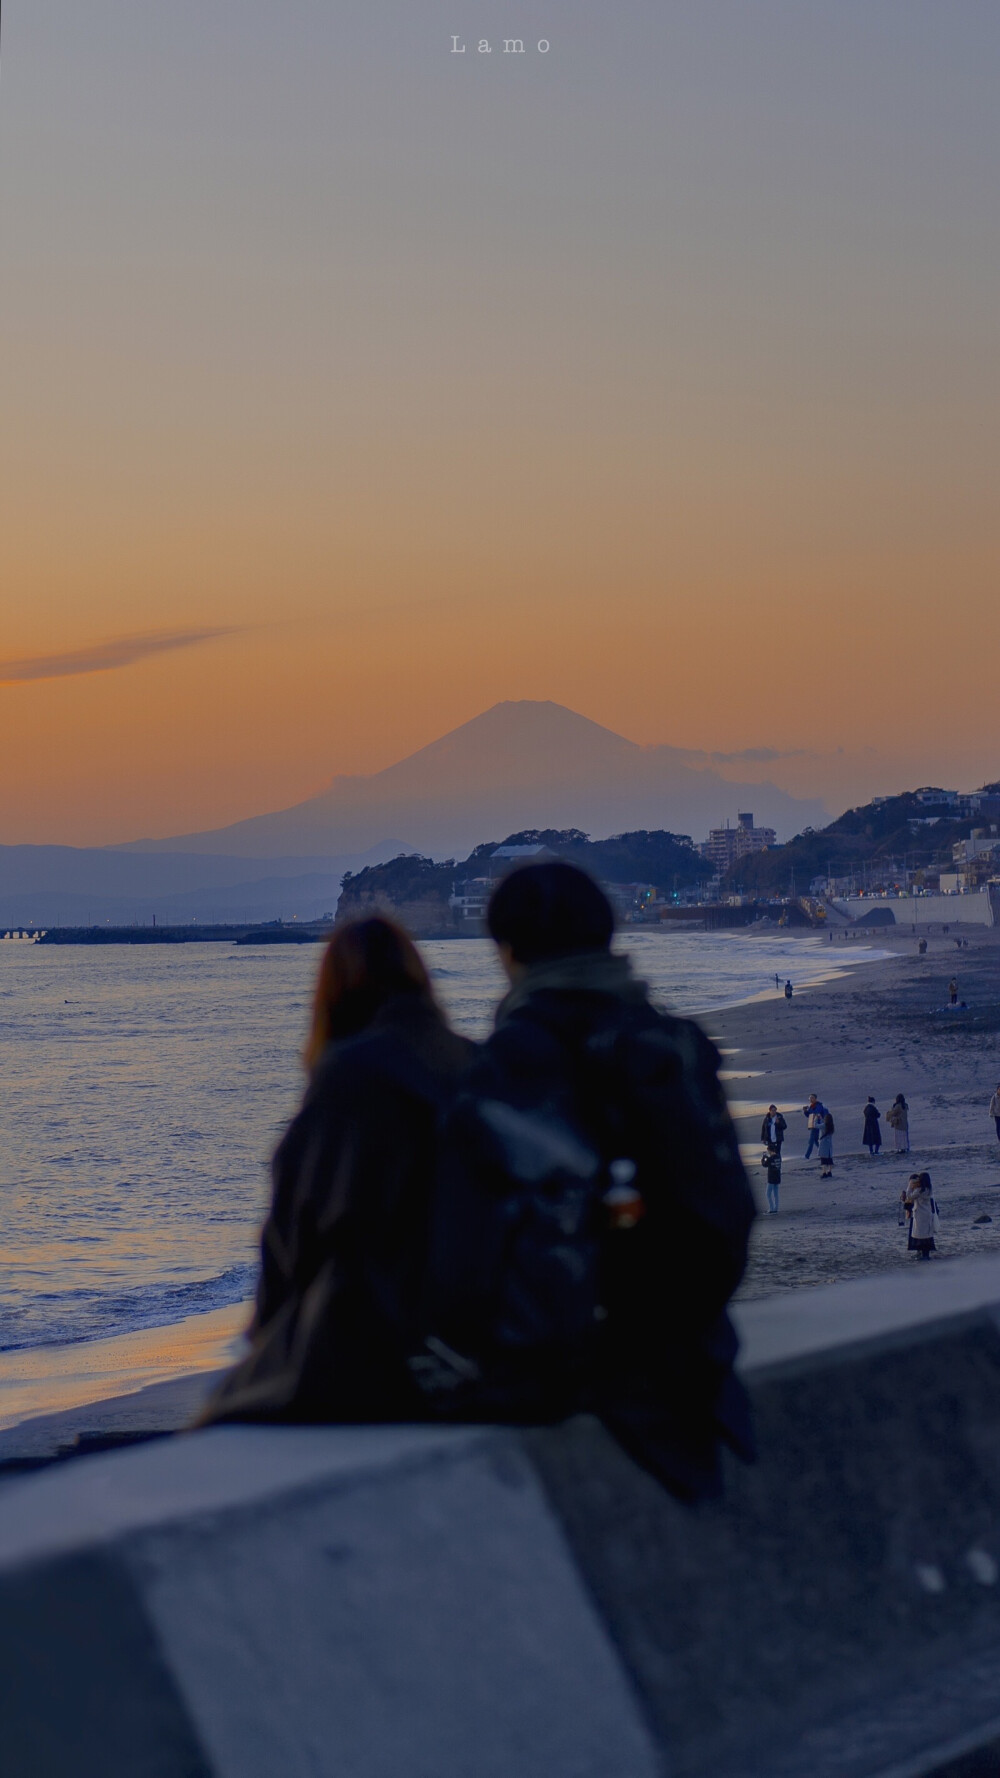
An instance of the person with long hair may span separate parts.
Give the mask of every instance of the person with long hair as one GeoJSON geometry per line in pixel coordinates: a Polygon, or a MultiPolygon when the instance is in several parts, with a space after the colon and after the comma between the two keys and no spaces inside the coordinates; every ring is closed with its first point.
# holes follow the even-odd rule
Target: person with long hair
{"type": "Polygon", "coordinates": [[[916,1251],[919,1261],[927,1261],[936,1249],[934,1237],[934,1222],[936,1211],[930,1175],[926,1171],[911,1175],[902,1199],[909,1221],[907,1251],[916,1251]]]}
{"type": "Polygon", "coordinates": [[[428,1203],[434,1167],[435,1101],[461,1079],[475,1048],[448,1028],[414,943],[400,926],[378,914],[336,927],[320,963],[303,1059],[309,1076],[303,1101],[274,1155],[272,1200],[261,1236],[261,1268],[246,1357],[224,1378],[201,1417],[201,1424],[224,1420],[345,1421],[420,1417],[420,1401],[405,1364],[420,1295],[428,1203]]]}
{"type": "Polygon", "coordinates": [[[900,1092],[894,1099],[886,1120],[893,1132],[896,1153],[908,1153],[910,1149],[908,1113],[909,1108],[904,1095],[900,1092]]]}

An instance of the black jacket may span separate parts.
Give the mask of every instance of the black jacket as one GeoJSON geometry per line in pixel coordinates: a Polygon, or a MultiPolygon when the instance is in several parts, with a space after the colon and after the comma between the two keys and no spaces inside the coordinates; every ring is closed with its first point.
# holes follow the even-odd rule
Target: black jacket
{"type": "Polygon", "coordinates": [[[419,1418],[423,1407],[403,1362],[415,1336],[434,1152],[435,1113],[428,1101],[403,1085],[411,1059],[443,1084],[461,1078],[475,1047],[448,1030],[435,1008],[416,995],[400,995],[385,1006],[364,1034],[330,1044],[312,1075],[301,1107],[274,1155],[272,1204],[261,1234],[261,1270],[247,1356],[223,1380],[200,1420],[354,1421],[419,1418]]]}
{"type": "MultiPolygon", "coordinates": [[[[787,1127],[786,1119],[779,1112],[774,1119],[777,1135],[777,1147],[781,1147],[787,1127]]],[[[765,1115],[761,1128],[761,1142],[766,1146],[770,1144],[771,1140],[770,1128],[772,1120],[769,1116],[765,1115]]]]}
{"type": "Polygon", "coordinates": [[[639,1260],[606,1323],[606,1363],[593,1406],[628,1450],[679,1495],[708,1496],[719,1489],[719,1441],[750,1457],[754,1445],[746,1397],[733,1372],[738,1341],[725,1309],[744,1272],[754,1203],[717,1075],[720,1056],[695,1023],[661,1015],[625,968],[616,987],[611,958],[594,966],[602,987],[588,992],[582,960],[567,960],[566,986],[559,987],[559,966],[534,972],[510,996],[476,1071],[477,1087],[523,1108],[546,1106],[589,1129],[611,1154],[633,1152],[601,1125],[608,1107],[603,1074],[593,1059],[613,1050],[619,1034],[667,1036],[679,1058],[677,1088],[644,1169],[648,1201],[639,1260]]]}
{"type": "Polygon", "coordinates": [[[874,1105],[865,1105],[863,1115],[864,1124],[863,1131],[863,1144],[868,1145],[881,1145],[880,1110],[874,1105]]]}

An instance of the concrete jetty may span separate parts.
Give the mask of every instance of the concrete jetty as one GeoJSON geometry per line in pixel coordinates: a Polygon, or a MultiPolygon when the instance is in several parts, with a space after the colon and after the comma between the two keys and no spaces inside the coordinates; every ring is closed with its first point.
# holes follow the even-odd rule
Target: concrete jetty
{"type": "Polygon", "coordinates": [[[4,1482],[0,1494],[0,1770],[12,1778],[530,1778],[975,1778],[1000,1771],[1000,1260],[967,1260],[770,1299],[740,1309],[744,1372],[755,1402],[762,1459],[752,1468],[731,1464],[724,1500],[692,1511],[675,1503],[586,1417],[532,1432],[490,1428],[220,1428],[74,1460],[4,1482]]]}

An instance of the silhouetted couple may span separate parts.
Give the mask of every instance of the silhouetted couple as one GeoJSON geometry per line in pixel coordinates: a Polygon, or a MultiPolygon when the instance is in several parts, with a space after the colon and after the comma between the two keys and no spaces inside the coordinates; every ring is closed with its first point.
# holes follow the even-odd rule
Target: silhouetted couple
{"type": "Polygon", "coordinates": [[[635,1457],[680,1495],[697,1498],[717,1488],[720,1441],[750,1455],[747,1402],[732,1372],[737,1342],[725,1308],[744,1271],[753,1203],[717,1074],[720,1056],[696,1024],[658,1012],[625,958],[612,953],[613,913],[603,893],[585,874],[562,862],[518,868],[492,894],[487,920],[510,984],[488,1043],[473,1045],[449,1030],[416,948],[401,929],[378,915],[335,930],[320,967],[306,1058],[310,1078],[301,1108],[277,1149],[249,1352],[219,1387],[202,1420],[324,1421],[447,1420],[541,1423],[581,1410],[595,1412],[635,1457]]]}

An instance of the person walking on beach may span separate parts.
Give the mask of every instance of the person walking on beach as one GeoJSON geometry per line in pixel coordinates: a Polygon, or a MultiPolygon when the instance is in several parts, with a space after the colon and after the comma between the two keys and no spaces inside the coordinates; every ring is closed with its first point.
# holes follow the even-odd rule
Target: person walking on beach
{"type": "Polygon", "coordinates": [[[989,1110],[989,1115],[993,1118],[998,1141],[1000,1141],[1000,1082],[997,1087],[990,1101],[989,1110]]]}
{"type": "Polygon", "coordinates": [[[959,989],[957,979],[953,977],[950,981],[948,989],[949,995],[949,1004],[953,1007],[957,1006],[959,989]]]}
{"type": "Polygon", "coordinates": [[[761,1132],[761,1140],[766,1149],[773,1147],[780,1155],[783,1144],[787,1123],[783,1115],[777,1109],[776,1105],[772,1103],[769,1107],[762,1123],[761,1132]]]}
{"type": "Polygon", "coordinates": [[[808,1136],[805,1159],[810,1160],[814,1148],[818,1148],[822,1132],[823,1121],[827,1111],[815,1093],[811,1093],[807,1104],[801,1109],[805,1117],[808,1136]]]}
{"type": "Polygon", "coordinates": [[[274,1155],[272,1200],[261,1237],[261,1268],[247,1354],[221,1381],[199,1423],[230,1421],[340,1422],[425,1418],[420,1397],[406,1362],[417,1336],[437,1112],[419,1088],[429,1080],[442,1098],[457,1087],[476,1051],[473,1045],[451,1032],[436,1002],[426,970],[408,934],[388,920],[376,915],[335,929],[321,962],[304,1059],[309,1073],[304,1099],[274,1155]]]}
{"type": "Polygon", "coordinates": [[[908,1105],[903,1094],[896,1095],[887,1117],[887,1122],[893,1131],[895,1151],[899,1153],[909,1152],[910,1148],[908,1120],[908,1105]]]}
{"type": "Polygon", "coordinates": [[[867,1147],[870,1155],[873,1159],[881,1151],[882,1139],[880,1121],[881,1114],[873,1096],[869,1096],[864,1109],[863,1145],[867,1147]]]}
{"type": "Polygon", "coordinates": [[[926,938],[920,938],[918,945],[918,954],[922,956],[926,955],[928,947],[926,938]]]}
{"type": "Polygon", "coordinates": [[[790,979],[786,979],[784,987],[784,996],[787,1000],[791,1000],[793,996],[793,986],[790,979]]]}
{"type": "Polygon", "coordinates": [[[828,1179],[832,1177],[833,1167],[833,1137],[835,1129],[834,1120],[831,1112],[828,1110],[824,1113],[818,1147],[818,1152],[821,1165],[820,1179],[828,1179]]]}
{"type": "Polygon", "coordinates": [[[930,1175],[926,1171],[911,1176],[902,1198],[909,1220],[907,1250],[916,1252],[919,1260],[926,1261],[936,1249],[934,1237],[934,1225],[937,1212],[933,1197],[930,1175]]]}

